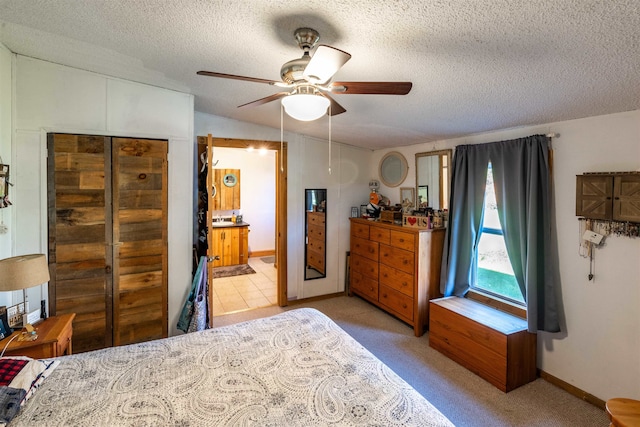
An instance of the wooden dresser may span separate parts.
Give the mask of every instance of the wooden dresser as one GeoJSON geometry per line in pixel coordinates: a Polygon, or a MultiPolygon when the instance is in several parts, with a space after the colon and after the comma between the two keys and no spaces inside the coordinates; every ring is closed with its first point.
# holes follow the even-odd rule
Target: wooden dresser
{"type": "Polygon", "coordinates": [[[350,272],[350,282],[349,295],[356,294],[414,327],[415,336],[421,336],[429,325],[429,300],[441,296],[439,289],[441,261],[445,229],[416,229],[351,217],[350,272]]]}
{"type": "Polygon", "coordinates": [[[325,212],[307,212],[307,224],[308,228],[307,233],[306,262],[308,267],[312,268],[323,274],[325,271],[325,235],[326,231],[325,224],[325,212]]]}

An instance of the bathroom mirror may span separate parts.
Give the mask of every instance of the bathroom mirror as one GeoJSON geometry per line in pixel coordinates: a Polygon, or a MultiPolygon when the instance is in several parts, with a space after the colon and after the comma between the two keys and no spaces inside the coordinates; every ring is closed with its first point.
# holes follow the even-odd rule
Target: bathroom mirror
{"type": "Polygon", "coordinates": [[[389,187],[396,187],[403,183],[408,173],[408,164],[405,157],[400,153],[395,150],[384,155],[379,164],[379,175],[382,182],[389,187]]]}
{"type": "Polygon", "coordinates": [[[305,279],[306,280],[318,279],[326,277],[325,263],[326,257],[326,223],[327,201],[327,189],[305,189],[305,279]]]}
{"type": "Polygon", "coordinates": [[[416,153],[415,157],[416,165],[416,209],[429,207],[435,210],[441,210],[448,209],[450,184],[451,159],[452,149],[428,152],[416,153]]]}

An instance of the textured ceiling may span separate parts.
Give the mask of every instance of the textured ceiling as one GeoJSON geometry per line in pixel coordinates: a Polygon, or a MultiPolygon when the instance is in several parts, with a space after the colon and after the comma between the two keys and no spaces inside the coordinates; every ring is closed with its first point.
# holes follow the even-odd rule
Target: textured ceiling
{"type": "MultiPolygon", "coordinates": [[[[332,136],[335,141],[372,148],[400,146],[487,131],[640,109],[640,0],[422,0],[406,1],[340,0],[233,0],[0,0],[0,42],[16,53],[195,94],[196,111],[280,128],[279,101],[245,109],[237,106],[280,91],[271,85],[199,76],[195,72],[205,70],[279,81],[280,65],[302,55],[293,38],[294,29],[305,26],[319,30],[321,42],[351,53],[353,58],[334,76],[339,81],[413,81],[413,90],[406,96],[370,95],[334,95],[347,112],[332,118],[332,136]]],[[[285,118],[285,129],[325,139],[328,135],[328,117],[308,124],[285,118]]]]}

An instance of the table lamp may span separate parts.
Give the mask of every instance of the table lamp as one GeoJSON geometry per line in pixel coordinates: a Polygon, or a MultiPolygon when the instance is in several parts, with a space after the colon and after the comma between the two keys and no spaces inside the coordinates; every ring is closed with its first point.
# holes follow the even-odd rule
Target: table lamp
{"type": "Polygon", "coordinates": [[[26,289],[35,286],[48,282],[50,278],[47,262],[44,254],[28,254],[4,259],[0,260],[0,292],[22,290],[24,299],[25,314],[28,314],[28,307],[26,289]]]}

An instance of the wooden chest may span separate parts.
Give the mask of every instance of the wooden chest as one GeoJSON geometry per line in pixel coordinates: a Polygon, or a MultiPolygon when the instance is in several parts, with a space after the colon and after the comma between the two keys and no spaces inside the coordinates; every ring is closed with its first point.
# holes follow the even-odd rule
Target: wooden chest
{"type": "Polygon", "coordinates": [[[504,392],[509,391],[536,379],[536,335],[528,332],[525,320],[466,298],[454,297],[433,299],[430,303],[430,320],[429,345],[486,380],[504,392]]]}
{"type": "Polygon", "coordinates": [[[380,221],[388,223],[394,223],[397,221],[399,224],[402,219],[402,211],[382,210],[380,213],[380,221]]]}

